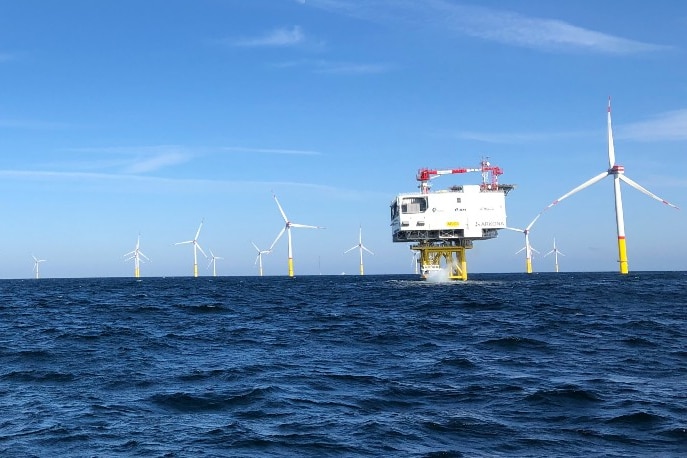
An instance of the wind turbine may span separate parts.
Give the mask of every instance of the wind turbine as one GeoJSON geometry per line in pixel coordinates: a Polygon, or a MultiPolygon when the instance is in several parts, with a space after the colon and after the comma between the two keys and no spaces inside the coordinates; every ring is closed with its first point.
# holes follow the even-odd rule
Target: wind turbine
{"type": "Polygon", "coordinates": [[[216,277],[216,260],[220,259],[224,259],[223,257],[219,257],[214,255],[212,251],[213,250],[209,250],[211,255],[210,260],[208,265],[208,269],[209,268],[211,264],[213,267],[213,277],[216,277]]]}
{"type": "Polygon", "coordinates": [[[291,229],[292,227],[299,228],[324,229],[324,227],[300,224],[290,222],[287,217],[275,194],[273,194],[274,199],[285,222],[285,226],[281,230],[276,238],[270,247],[269,251],[271,251],[275,245],[284,233],[286,230],[288,241],[288,274],[291,278],[294,276],[293,261],[293,253],[292,246],[291,229]]]}
{"type": "Polygon", "coordinates": [[[43,259],[39,259],[32,255],[32,256],[34,260],[34,267],[35,277],[36,279],[40,278],[39,271],[39,263],[44,262],[46,262],[47,261],[43,259]]]}
{"type": "Polygon", "coordinates": [[[344,254],[345,254],[357,248],[359,249],[360,253],[360,276],[364,275],[363,256],[363,250],[366,251],[371,254],[374,255],[374,253],[367,248],[362,244],[362,227],[360,227],[359,234],[359,243],[356,245],[345,251],[344,254]]]}
{"type": "Polygon", "coordinates": [[[411,263],[411,267],[415,266],[414,267],[414,273],[418,275],[419,256],[419,252],[413,250],[412,252],[411,263]]]}
{"type": "Polygon", "coordinates": [[[525,236],[525,246],[516,252],[516,254],[524,250],[526,255],[526,273],[531,274],[532,272],[532,252],[540,253],[531,246],[529,239],[529,233],[533,225],[541,215],[540,212],[528,225],[525,229],[516,228],[510,227],[506,227],[506,229],[523,233],[525,236]]]}
{"type": "Polygon", "coordinates": [[[140,251],[140,233],[137,239],[136,245],[134,250],[124,255],[125,257],[128,256],[125,260],[126,261],[133,259],[134,261],[134,277],[139,279],[140,275],[140,267],[141,257],[146,260],[150,261],[148,257],[140,251]]]}
{"type": "Polygon", "coordinates": [[[611,100],[609,96],[608,103],[607,119],[608,139],[608,150],[609,168],[605,171],[578,186],[554,201],[545,208],[542,213],[557,204],[564,199],[572,195],[585,188],[590,186],[606,177],[612,174],[614,183],[615,207],[618,244],[620,274],[625,274],[629,273],[628,266],[624,220],[621,196],[620,180],[650,197],[671,207],[678,209],[678,207],[652,193],[631,179],[624,175],[624,167],[616,163],[612,130],[611,115],[611,100]]]}
{"type": "Polygon", "coordinates": [[[207,258],[207,256],[204,252],[200,246],[197,241],[203,224],[204,220],[202,220],[196,233],[194,238],[192,240],[175,243],[175,245],[188,244],[192,244],[194,252],[194,277],[198,277],[197,253],[197,250],[200,250],[204,257],[207,258]]]}
{"type": "Polygon", "coordinates": [[[251,242],[253,246],[254,246],[258,253],[258,254],[254,263],[259,265],[259,276],[263,276],[263,272],[262,255],[271,253],[271,250],[260,250],[255,243],[251,242]]]}
{"type": "Polygon", "coordinates": [[[545,254],[544,257],[548,256],[548,255],[553,253],[554,254],[555,264],[555,272],[559,272],[558,256],[559,254],[563,256],[566,256],[557,248],[555,239],[554,237],[553,245],[553,249],[545,254]]]}

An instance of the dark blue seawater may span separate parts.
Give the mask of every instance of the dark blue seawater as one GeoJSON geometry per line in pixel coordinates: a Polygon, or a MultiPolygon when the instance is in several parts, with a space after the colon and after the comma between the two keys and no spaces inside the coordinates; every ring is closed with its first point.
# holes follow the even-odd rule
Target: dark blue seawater
{"type": "Polygon", "coordinates": [[[188,278],[0,280],[0,456],[207,456],[428,456],[686,456],[687,445],[687,272],[641,272],[623,276],[615,273],[525,274],[473,274],[468,282],[442,283],[422,282],[410,276],[352,276],[188,278]]]}

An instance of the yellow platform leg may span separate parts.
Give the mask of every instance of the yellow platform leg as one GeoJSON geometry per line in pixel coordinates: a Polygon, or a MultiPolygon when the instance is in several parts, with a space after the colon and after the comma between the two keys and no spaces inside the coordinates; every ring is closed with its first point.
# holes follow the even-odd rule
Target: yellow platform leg
{"type": "Polygon", "coordinates": [[[449,280],[467,280],[467,269],[466,250],[472,248],[472,244],[468,241],[463,241],[460,245],[442,244],[438,245],[430,244],[419,244],[410,248],[420,252],[420,262],[422,278],[426,279],[429,273],[433,271],[437,271],[446,270],[449,280]]]}

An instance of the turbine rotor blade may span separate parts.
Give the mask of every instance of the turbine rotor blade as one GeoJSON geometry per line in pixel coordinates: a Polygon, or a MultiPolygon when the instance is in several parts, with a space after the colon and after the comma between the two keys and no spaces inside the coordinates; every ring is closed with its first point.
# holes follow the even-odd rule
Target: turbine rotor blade
{"type": "Polygon", "coordinates": [[[615,159],[614,144],[612,128],[611,115],[611,99],[609,96],[608,103],[608,113],[607,117],[608,135],[608,147],[609,167],[612,168],[615,164],[615,159]]]}
{"type": "Polygon", "coordinates": [[[505,229],[518,232],[524,233],[525,231],[525,230],[517,228],[507,227],[503,228],[505,229]]]}
{"type": "Polygon", "coordinates": [[[209,258],[208,257],[201,247],[197,242],[195,242],[195,246],[198,248],[205,258],[209,258]]]}
{"type": "Polygon", "coordinates": [[[609,171],[606,171],[594,177],[583,183],[554,201],[545,208],[540,214],[546,211],[564,199],[597,182],[609,175],[609,171]]]}
{"type": "Polygon", "coordinates": [[[291,223],[291,227],[302,228],[321,229],[325,229],[325,227],[315,226],[311,225],[307,225],[295,223],[291,223]]]}
{"type": "Polygon", "coordinates": [[[663,199],[652,193],[625,175],[619,174],[618,177],[629,185],[652,198],[669,206],[674,208],[679,209],[677,206],[663,199]]]}
{"type": "Polygon", "coordinates": [[[195,242],[193,240],[189,240],[189,241],[178,242],[173,245],[175,245],[190,244],[195,242]]]}
{"type": "Polygon", "coordinates": [[[277,198],[276,194],[273,194],[274,199],[283,218],[285,222],[288,222],[288,219],[286,215],[277,198]]]}
{"type": "Polygon", "coordinates": [[[286,229],[286,227],[283,227],[271,245],[269,249],[270,252],[284,233],[286,229]]]}
{"type": "Polygon", "coordinates": [[[345,254],[359,247],[358,246],[357,244],[356,246],[354,246],[345,251],[344,250],[344,254],[345,254]]]}
{"type": "Polygon", "coordinates": [[[541,215],[541,213],[539,213],[529,224],[525,229],[525,231],[529,231],[533,225],[538,219],[541,215]]]}
{"type": "Polygon", "coordinates": [[[372,255],[374,255],[374,253],[370,250],[364,246],[361,245],[361,248],[366,251],[372,255]]]}
{"type": "Polygon", "coordinates": [[[197,240],[201,231],[201,230],[204,220],[202,220],[200,224],[198,229],[194,238],[194,240],[197,240]]]}

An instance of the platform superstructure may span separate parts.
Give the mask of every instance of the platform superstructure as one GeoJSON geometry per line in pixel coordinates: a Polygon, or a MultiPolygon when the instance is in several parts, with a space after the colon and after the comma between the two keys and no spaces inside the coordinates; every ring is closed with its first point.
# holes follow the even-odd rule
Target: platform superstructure
{"type": "Polygon", "coordinates": [[[428,278],[435,272],[446,271],[450,280],[467,280],[467,265],[465,250],[472,248],[474,240],[485,240],[495,238],[498,234],[498,230],[506,228],[506,213],[505,196],[516,186],[498,183],[498,178],[503,172],[501,168],[492,165],[486,160],[482,160],[479,168],[462,168],[439,170],[423,168],[418,171],[416,178],[419,183],[419,192],[400,194],[393,199],[390,206],[393,242],[406,243],[414,243],[409,247],[419,253],[418,261],[422,278],[428,278]],[[482,176],[482,184],[472,185],[455,185],[443,190],[431,191],[431,180],[444,175],[462,174],[471,172],[479,172],[482,176]]]}

